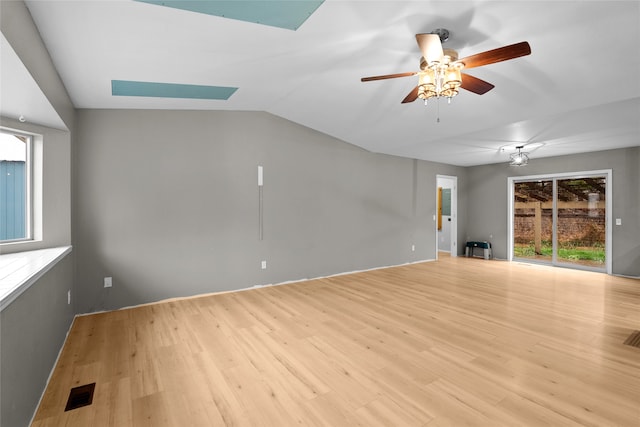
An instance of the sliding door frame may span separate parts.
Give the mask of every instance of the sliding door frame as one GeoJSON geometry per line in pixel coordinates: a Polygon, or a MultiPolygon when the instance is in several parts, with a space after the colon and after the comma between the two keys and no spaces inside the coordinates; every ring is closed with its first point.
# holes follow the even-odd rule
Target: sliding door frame
{"type": "MultiPolygon", "coordinates": [[[[557,183],[555,179],[566,178],[581,178],[597,176],[606,176],[606,204],[605,221],[606,225],[605,242],[605,270],[607,274],[612,274],[612,198],[612,169],[604,169],[602,170],[596,170],[560,173],[520,176],[508,177],[508,259],[509,261],[513,261],[514,255],[514,186],[515,182],[542,180],[553,180],[554,190],[554,216],[557,215],[555,206],[556,200],[555,196],[557,183]]],[[[552,265],[557,266],[574,268],[574,266],[556,263],[555,246],[552,265]]],[[[556,243],[554,238],[554,247],[556,243]]],[[[553,222],[555,227],[556,221],[553,222]]]]}

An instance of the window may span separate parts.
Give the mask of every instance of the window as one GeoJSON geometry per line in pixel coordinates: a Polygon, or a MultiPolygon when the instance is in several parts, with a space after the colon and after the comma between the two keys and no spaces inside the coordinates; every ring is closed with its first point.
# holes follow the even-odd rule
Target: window
{"type": "Polygon", "coordinates": [[[28,134],[0,128],[0,242],[28,240],[32,238],[32,168],[32,152],[33,136],[28,134]]]}

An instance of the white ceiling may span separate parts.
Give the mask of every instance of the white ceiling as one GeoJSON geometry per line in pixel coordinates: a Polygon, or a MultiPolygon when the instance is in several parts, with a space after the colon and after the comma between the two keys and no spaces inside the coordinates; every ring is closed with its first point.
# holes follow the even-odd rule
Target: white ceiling
{"type": "Polygon", "coordinates": [[[640,145],[640,1],[326,1],[295,31],[131,1],[29,1],[25,1],[76,108],[235,110],[266,111],[372,151],[463,166],[505,162],[516,145],[530,144],[531,158],[552,156],[640,145]],[[452,32],[446,47],[456,49],[462,57],[526,40],[532,48],[532,55],[466,71],[494,84],[496,88],[482,96],[464,90],[450,103],[399,103],[417,85],[417,77],[361,83],[360,77],[418,70],[420,54],[414,35],[442,27],[452,32]],[[194,100],[111,96],[111,79],[239,87],[229,100],[194,100]]]}

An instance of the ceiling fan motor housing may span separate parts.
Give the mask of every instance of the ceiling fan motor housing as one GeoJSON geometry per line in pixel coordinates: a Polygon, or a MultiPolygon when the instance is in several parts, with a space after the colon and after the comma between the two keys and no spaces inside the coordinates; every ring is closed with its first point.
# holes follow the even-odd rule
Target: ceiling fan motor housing
{"type": "Polygon", "coordinates": [[[446,42],[449,38],[450,33],[449,30],[442,28],[437,28],[432,31],[431,34],[434,34],[439,36],[441,43],[442,43],[446,42]]]}

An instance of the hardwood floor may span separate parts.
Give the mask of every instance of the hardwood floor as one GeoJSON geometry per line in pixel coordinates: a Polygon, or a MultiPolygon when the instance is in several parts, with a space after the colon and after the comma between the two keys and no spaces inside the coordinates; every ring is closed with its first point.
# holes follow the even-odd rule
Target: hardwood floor
{"type": "Polygon", "coordinates": [[[32,425],[43,426],[315,426],[640,426],[640,348],[622,344],[634,330],[640,330],[640,281],[595,273],[490,260],[444,257],[437,261],[239,292],[176,300],[76,318],[32,425]],[[93,404],[64,413],[70,388],[96,382],[93,404]]]}

